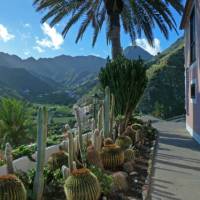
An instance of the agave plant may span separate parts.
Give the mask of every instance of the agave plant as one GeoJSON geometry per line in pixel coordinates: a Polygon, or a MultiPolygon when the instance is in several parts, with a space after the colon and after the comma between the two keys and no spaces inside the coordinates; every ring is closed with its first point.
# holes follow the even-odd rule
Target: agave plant
{"type": "Polygon", "coordinates": [[[42,24],[50,19],[51,19],[50,24],[52,27],[64,19],[68,19],[62,33],[64,37],[65,37],[71,27],[78,22],[82,20],[76,39],[76,43],[82,38],[88,27],[92,25],[94,31],[92,44],[95,45],[98,36],[105,22],[107,29],[106,28],[107,43],[112,42],[112,54],[114,59],[121,54],[120,30],[122,26],[126,34],[128,34],[133,42],[144,33],[150,44],[153,45],[154,38],[153,29],[157,25],[167,39],[169,35],[169,30],[176,29],[176,22],[169,7],[173,7],[180,15],[183,11],[183,7],[180,0],[167,0],[151,1],[147,1],[143,0],[139,1],[125,0],[83,0],[85,1],[77,0],[34,0],[34,5],[36,5],[37,11],[46,11],[46,13],[42,19],[42,24]]]}

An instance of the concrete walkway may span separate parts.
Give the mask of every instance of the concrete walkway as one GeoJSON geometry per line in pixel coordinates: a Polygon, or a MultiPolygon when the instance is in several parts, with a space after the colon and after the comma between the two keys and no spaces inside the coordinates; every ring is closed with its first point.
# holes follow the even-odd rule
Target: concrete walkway
{"type": "Polygon", "coordinates": [[[184,122],[172,121],[169,122],[165,121],[161,121],[153,118],[153,126],[158,129],[160,133],[159,136],[158,149],[156,155],[154,169],[155,169],[152,181],[151,198],[153,200],[200,200],[200,145],[190,137],[189,133],[186,132],[184,122]]]}

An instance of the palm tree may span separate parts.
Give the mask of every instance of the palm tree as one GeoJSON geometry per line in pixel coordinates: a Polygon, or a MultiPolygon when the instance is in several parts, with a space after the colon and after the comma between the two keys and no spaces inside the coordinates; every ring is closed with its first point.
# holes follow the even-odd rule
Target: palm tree
{"type": "Polygon", "coordinates": [[[174,8],[180,15],[184,9],[180,0],[34,0],[34,5],[36,5],[36,10],[39,11],[45,10],[46,12],[42,19],[42,24],[50,19],[50,25],[53,26],[64,19],[67,21],[62,33],[64,37],[65,37],[71,27],[82,18],[82,21],[76,39],[76,43],[80,40],[88,27],[92,25],[94,32],[92,45],[95,45],[98,35],[104,23],[106,23],[107,30],[106,33],[108,43],[111,42],[112,48],[112,56],[114,60],[121,52],[120,32],[121,24],[124,30],[130,37],[132,42],[134,42],[136,38],[141,37],[142,33],[144,34],[150,44],[153,46],[154,42],[154,37],[153,30],[157,25],[167,39],[169,36],[169,30],[176,30],[176,22],[169,7],[174,8]]]}

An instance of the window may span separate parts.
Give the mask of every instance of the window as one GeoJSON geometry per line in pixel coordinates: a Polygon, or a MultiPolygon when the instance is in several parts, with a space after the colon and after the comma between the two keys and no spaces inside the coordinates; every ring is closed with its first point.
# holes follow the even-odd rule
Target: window
{"type": "Polygon", "coordinates": [[[192,64],[196,59],[196,51],[195,47],[196,49],[195,36],[195,9],[193,9],[193,10],[190,17],[190,63],[192,64]]]}
{"type": "Polygon", "coordinates": [[[196,90],[195,87],[196,89],[196,84],[194,83],[192,83],[191,86],[191,99],[195,99],[196,97],[196,90]]]}

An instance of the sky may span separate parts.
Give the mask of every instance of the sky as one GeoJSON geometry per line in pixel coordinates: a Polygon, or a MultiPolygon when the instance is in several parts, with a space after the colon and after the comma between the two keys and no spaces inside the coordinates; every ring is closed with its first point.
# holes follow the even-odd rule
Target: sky
{"type": "MultiPolygon", "coordinates": [[[[97,41],[95,47],[92,47],[92,35],[93,33],[91,27],[87,30],[85,35],[81,41],[77,44],[75,42],[76,34],[80,24],[75,25],[69,32],[64,40],[61,33],[66,21],[63,21],[52,28],[50,27],[48,23],[41,24],[41,19],[44,13],[35,11],[35,8],[32,4],[34,0],[1,0],[0,9],[0,52],[18,55],[22,58],[35,57],[33,58],[48,57],[53,57],[64,54],[73,56],[86,55],[93,55],[103,57],[105,58],[111,54],[111,47],[107,45],[105,34],[105,29],[102,29],[97,41]]],[[[154,55],[162,51],[168,47],[180,37],[184,34],[180,30],[178,36],[175,31],[170,32],[169,40],[167,41],[156,27],[154,31],[155,41],[155,47],[153,48],[148,44],[145,38],[138,38],[136,41],[137,44],[145,49],[150,53],[154,55]]],[[[129,37],[122,30],[121,37],[122,47],[124,48],[132,44],[129,37]]],[[[173,10],[172,10],[179,29],[181,17],[173,10]]]]}

